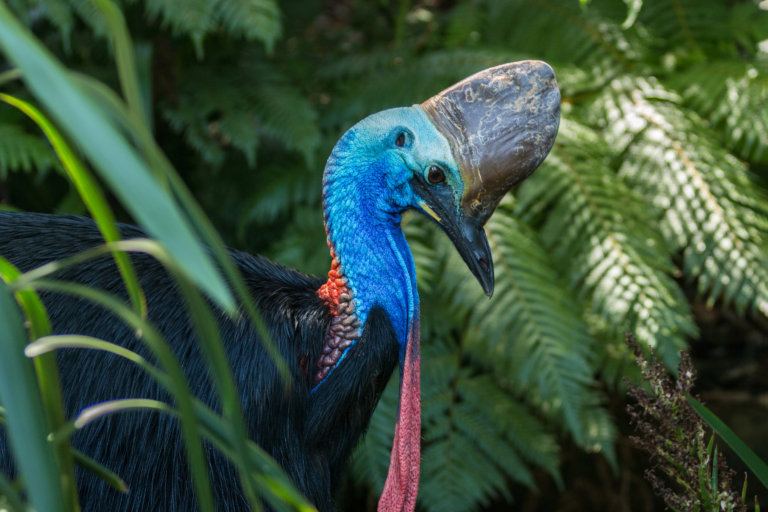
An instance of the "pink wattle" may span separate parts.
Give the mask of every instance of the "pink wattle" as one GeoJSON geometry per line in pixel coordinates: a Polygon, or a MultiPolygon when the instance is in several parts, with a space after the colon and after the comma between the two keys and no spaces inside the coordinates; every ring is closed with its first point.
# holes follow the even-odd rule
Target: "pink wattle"
{"type": "Polygon", "coordinates": [[[415,508],[418,490],[420,466],[421,413],[420,402],[420,376],[419,331],[418,322],[416,328],[411,330],[406,350],[401,386],[398,420],[396,426],[389,470],[382,495],[378,504],[378,512],[412,512],[415,508]]]}

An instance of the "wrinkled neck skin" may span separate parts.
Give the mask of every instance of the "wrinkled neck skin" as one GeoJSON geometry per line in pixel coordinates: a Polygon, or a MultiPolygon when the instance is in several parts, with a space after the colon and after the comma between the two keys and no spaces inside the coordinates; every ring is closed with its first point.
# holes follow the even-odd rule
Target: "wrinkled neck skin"
{"type": "MultiPolygon", "coordinates": [[[[337,144],[327,164],[323,182],[323,193],[326,229],[333,262],[328,282],[317,292],[332,304],[335,316],[324,344],[323,355],[318,363],[315,389],[323,385],[328,375],[343,365],[350,347],[357,343],[365,330],[367,317],[374,306],[381,306],[389,315],[399,344],[400,376],[400,399],[389,471],[379,505],[378,512],[409,512],[414,511],[419,481],[421,421],[420,404],[419,302],[414,261],[400,225],[402,212],[415,203],[409,181],[414,174],[403,162],[402,156],[390,151],[381,151],[376,142],[381,134],[377,124],[364,122],[349,130],[337,144]]],[[[426,115],[419,109],[413,116],[426,115]]]]}
{"type": "MultiPolygon", "coordinates": [[[[419,302],[413,258],[401,228],[401,215],[411,198],[407,172],[393,173],[391,168],[383,168],[387,162],[366,160],[364,152],[357,151],[358,131],[353,127],[337,144],[327,164],[323,182],[323,196],[327,239],[333,260],[328,282],[319,292],[332,303],[338,316],[342,318],[351,314],[358,318],[350,323],[354,339],[342,344],[353,345],[362,334],[368,314],[375,304],[382,306],[389,315],[395,329],[400,346],[401,362],[413,327],[418,324],[419,302]]],[[[342,348],[342,354],[336,365],[342,364],[345,352],[342,348]]],[[[321,384],[323,379],[317,379],[315,384],[321,384]]]]}

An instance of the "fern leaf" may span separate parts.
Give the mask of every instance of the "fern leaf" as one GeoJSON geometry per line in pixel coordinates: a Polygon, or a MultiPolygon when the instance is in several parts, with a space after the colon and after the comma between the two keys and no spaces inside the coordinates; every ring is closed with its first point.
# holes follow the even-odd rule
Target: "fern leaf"
{"type": "Polygon", "coordinates": [[[202,41],[205,35],[214,28],[214,11],[217,1],[213,0],[146,0],[146,11],[150,18],[162,17],[163,26],[169,26],[175,34],[182,34],[189,35],[195,44],[198,55],[202,57],[202,41]]]}
{"type": "Polygon", "coordinates": [[[262,131],[275,137],[283,143],[286,148],[300,152],[309,166],[313,166],[314,152],[320,141],[320,134],[318,128],[317,113],[299,91],[283,82],[254,87],[249,93],[252,101],[251,107],[258,117],[262,131]]]}
{"type": "MultiPolygon", "coordinates": [[[[564,426],[580,445],[585,446],[588,426],[581,421],[582,409],[596,407],[605,400],[593,389],[592,368],[588,359],[595,344],[580,316],[580,310],[558,278],[545,252],[532,232],[512,216],[509,202],[499,208],[485,228],[493,254],[496,277],[496,287],[493,300],[488,302],[478,285],[465,277],[466,270],[462,260],[449,249],[448,265],[443,277],[456,310],[468,312],[469,318],[464,344],[467,351],[480,361],[489,361],[499,376],[509,381],[517,393],[526,393],[529,399],[550,417],[564,418],[564,426]]],[[[607,452],[612,451],[612,441],[609,437],[602,448],[607,452]]]]}
{"type": "MultiPolygon", "coordinates": [[[[595,5],[585,10],[580,8],[579,3],[566,0],[514,0],[506,2],[494,2],[488,4],[488,39],[491,44],[508,46],[522,53],[526,53],[555,62],[571,63],[589,68],[598,65],[607,69],[618,67],[622,69],[633,67],[632,63],[643,55],[637,50],[643,48],[636,37],[631,43],[627,38],[633,34],[621,30],[620,23],[603,14],[595,5]],[[508,26],[515,26],[516,30],[508,30],[508,26]],[[551,37],[552,33],[558,33],[558,38],[551,37]],[[568,40],[568,44],[561,43],[568,40]]],[[[615,7],[621,5],[614,2],[615,7]]]]}
{"type": "Polygon", "coordinates": [[[280,21],[280,12],[276,2],[272,0],[220,0],[216,7],[216,16],[229,33],[235,36],[241,36],[248,40],[258,40],[263,42],[269,51],[271,51],[277,38],[281,36],[282,28],[280,21]]]}
{"type": "Polygon", "coordinates": [[[680,91],[686,103],[709,121],[711,126],[722,133],[724,141],[729,148],[736,151],[742,158],[755,162],[763,160],[768,143],[768,62],[758,61],[748,65],[737,61],[720,61],[698,66],[675,76],[670,85],[680,91]]]}
{"type": "Polygon", "coordinates": [[[626,332],[635,332],[640,340],[657,350],[672,368],[687,337],[696,333],[684,295],[670,277],[674,270],[670,262],[670,253],[654,228],[656,223],[639,195],[629,190],[606,164],[608,154],[596,133],[571,121],[563,121],[553,151],[540,169],[521,188],[519,213],[531,218],[544,208],[550,208],[543,217],[541,236],[545,246],[552,251],[557,265],[573,287],[579,287],[581,297],[593,312],[615,328],[617,337],[626,332]]]}
{"type": "Polygon", "coordinates": [[[15,125],[0,124],[0,179],[6,179],[9,171],[22,171],[29,172],[35,169],[39,172],[44,172],[52,168],[58,168],[58,161],[51,147],[39,137],[28,134],[15,125]]]}
{"type": "MultiPolygon", "coordinates": [[[[726,305],[733,304],[742,313],[749,307],[768,314],[768,258],[764,250],[768,228],[768,200],[752,180],[743,164],[716,144],[714,134],[706,128],[698,118],[681,109],[670,97],[656,94],[661,86],[653,86],[643,79],[627,79],[615,82],[613,94],[625,112],[631,112],[639,122],[629,133],[633,138],[627,157],[620,171],[623,178],[663,212],[661,230],[669,247],[683,252],[684,262],[683,272],[690,279],[697,279],[700,293],[708,295],[710,304],[721,297],[726,305]]],[[[627,125],[612,129],[630,131],[627,125]]]]}

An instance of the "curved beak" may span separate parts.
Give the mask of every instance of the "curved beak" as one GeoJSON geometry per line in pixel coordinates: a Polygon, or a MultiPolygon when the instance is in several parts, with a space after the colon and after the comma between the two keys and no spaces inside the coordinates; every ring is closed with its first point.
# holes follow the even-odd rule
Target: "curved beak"
{"type": "Polygon", "coordinates": [[[560,120],[560,95],[553,69],[542,61],[520,61],[487,69],[465,79],[428,100],[420,105],[435,126],[449,141],[453,155],[458,164],[464,188],[462,197],[456,198],[447,186],[430,186],[420,176],[412,179],[413,190],[423,199],[422,209],[442,226],[489,298],[493,293],[494,277],[491,253],[483,227],[507,192],[535,171],[548,154],[555,140],[560,120]]]}
{"type": "Polygon", "coordinates": [[[447,186],[438,187],[430,186],[420,174],[411,179],[411,186],[418,196],[422,199],[419,203],[423,211],[432,218],[441,226],[453,243],[459,253],[488,296],[492,298],[494,287],[494,274],[492,254],[482,223],[477,217],[471,217],[465,214],[463,209],[456,209],[453,194],[447,186]]]}

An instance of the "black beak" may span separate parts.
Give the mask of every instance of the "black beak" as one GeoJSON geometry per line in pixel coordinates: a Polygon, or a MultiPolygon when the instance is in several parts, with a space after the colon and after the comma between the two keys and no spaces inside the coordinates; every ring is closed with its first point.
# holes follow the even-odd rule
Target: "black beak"
{"type": "Polygon", "coordinates": [[[421,206],[429,216],[442,227],[473,274],[479,282],[488,297],[493,296],[494,286],[494,274],[491,250],[480,218],[467,216],[463,209],[456,205],[453,193],[447,185],[429,185],[421,175],[416,175],[411,181],[412,188],[425,204],[421,206]]]}

